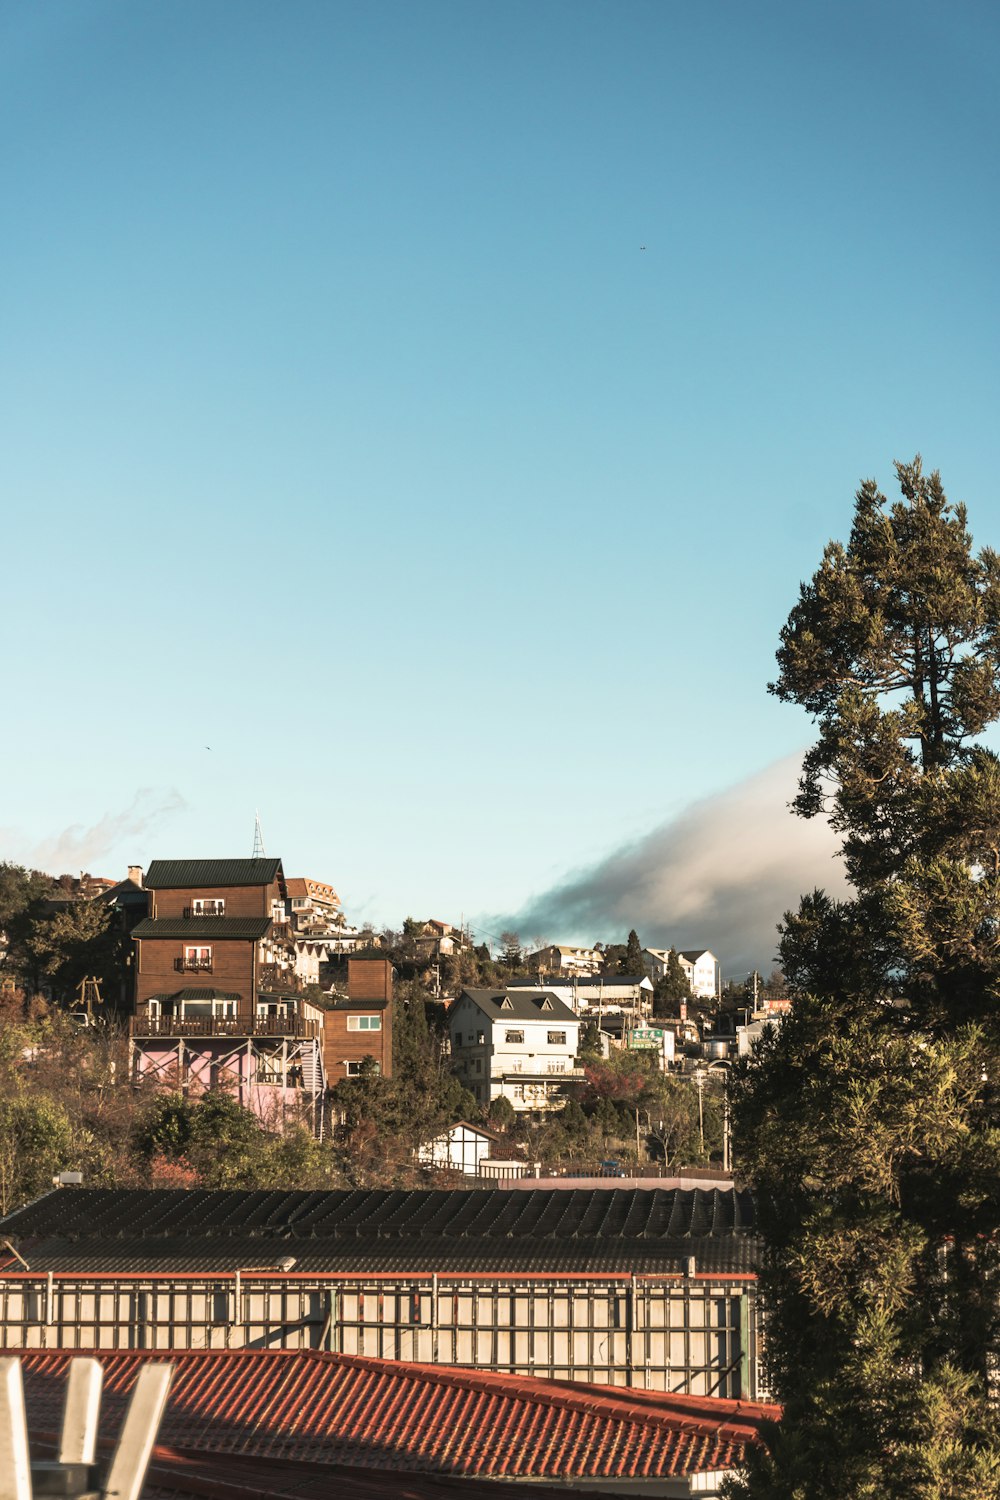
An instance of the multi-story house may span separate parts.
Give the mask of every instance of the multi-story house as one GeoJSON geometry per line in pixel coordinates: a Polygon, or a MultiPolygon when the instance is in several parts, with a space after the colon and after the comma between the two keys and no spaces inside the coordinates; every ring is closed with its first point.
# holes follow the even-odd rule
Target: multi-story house
{"type": "Polygon", "coordinates": [[[294,992],[285,924],[285,888],[280,859],[153,861],[147,873],[148,915],[133,928],[135,1011],[131,1024],[132,1077],[135,1083],[158,1083],[189,1092],[221,1087],[273,1127],[304,1117],[320,1129],[325,1081],[322,1052],[323,1013],[294,992]]]}
{"type": "Polygon", "coordinates": [[[506,1097],[517,1112],[547,1109],[565,1104],[568,1085],[585,1077],[578,1064],[580,1020],[562,1000],[548,992],[476,989],[464,989],[448,1014],[453,1069],[480,1104],[488,1106],[493,1099],[506,1097]]]}
{"type": "Polygon", "coordinates": [[[324,1048],[325,1072],[331,1086],[343,1079],[358,1076],[362,1073],[366,1062],[372,1062],[385,1077],[392,1077],[393,970],[391,963],[377,951],[369,950],[348,957],[348,998],[335,1000],[324,1015],[324,1048]]]}
{"type": "Polygon", "coordinates": [[[600,949],[568,945],[549,945],[527,955],[524,960],[525,964],[540,973],[563,975],[594,975],[600,973],[604,956],[600,949]]]}
{"type": "MultiPolygon", "coordinates": [[[[720,990],[719,977],[719,962],[709,950],[679,950],[677,956],[682,970],[688,980],[693,998],[712,999],[717,998],[720,990]]],[[[670,950],[647,948],[643,952],[648,974],[655,981],[665,976],[668,970],[670,950]]]]}

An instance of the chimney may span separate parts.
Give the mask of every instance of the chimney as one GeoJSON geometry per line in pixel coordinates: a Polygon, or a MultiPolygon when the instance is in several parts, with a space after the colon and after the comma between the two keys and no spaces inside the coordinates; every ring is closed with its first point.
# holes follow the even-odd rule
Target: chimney
{"type": "Polygon", "coordinates": [[[130,865],[128,868],[128,879],[141,888],[143,887],[143,870],[142,866],[136,865],[130,865]]]}

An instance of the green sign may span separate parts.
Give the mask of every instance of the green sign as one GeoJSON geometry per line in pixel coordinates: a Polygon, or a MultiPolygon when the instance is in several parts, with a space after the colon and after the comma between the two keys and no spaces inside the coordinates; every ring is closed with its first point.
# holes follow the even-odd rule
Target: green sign
{"type": "Polygon", "coordinates": [[[664,1033],[663,1029],[657,1028],[637,1028],[630,1033],[629,1044],[631,1048],[646,1048],[658,1050],[662,1048],[664,1033]]]}

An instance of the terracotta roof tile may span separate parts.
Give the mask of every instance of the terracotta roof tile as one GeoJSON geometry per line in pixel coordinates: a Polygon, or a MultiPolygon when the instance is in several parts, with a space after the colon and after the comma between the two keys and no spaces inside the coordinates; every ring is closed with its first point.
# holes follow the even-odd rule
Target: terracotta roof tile
{"type": "MultiPolygon", "coordinates": [[[[600,1480],[642,1475],[661,1477],[735,1466],[747,1444],[756,1441],[762,1423],[778,1419],[778,1409],[754,1403],[673,1395],[311,1351],[257,1350],[96,1352],[106,1371],[102,1419],[110,1433],[117,1430],[129,1391],[143,1361],[170,1358],[176,1371],[159,1441],[186,1450],[442,1474],[569,1481],[586,1476],[600,1480]]],[[[34,1427],[56,1430],[71,1351],[23,1351],[22,1358],[29,1418],[34,1427]]]]}

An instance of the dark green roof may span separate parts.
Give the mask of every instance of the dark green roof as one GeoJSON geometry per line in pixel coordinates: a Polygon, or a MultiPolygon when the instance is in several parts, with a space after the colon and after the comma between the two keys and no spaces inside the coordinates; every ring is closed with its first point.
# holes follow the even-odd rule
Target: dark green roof
{"type": "Polygon", "coordinates": [[[145,877],[145,888],[150,889],[175,889],[270,885],[281,873],[281,859],[252,858],[229,860],[153,860],[145,877]]]}
{"type": "Polygon", "coordinates": [[[269,917],[197,917],[188,919],[182,918],[144,919],[136,925],[131,934],[136,939],[152,938],[189,940],[194,941],[212,939],[224,940],[229,939],[255,940],[264,936],[272,925],[269,917]]]}
{"type": "MultiPolygon", "coordinates": [[[[500,991],[481,988],[464,988],[458,999],[467,998],[492,1020],[501,1021],[529,1020],[576,1021],[580,1019],[560,998],[548,992],[527,993],[522,990],[500,991]]],[[[449,1019],[455,1012],[454,1005],[449,1013],[449,1019]]]]}

